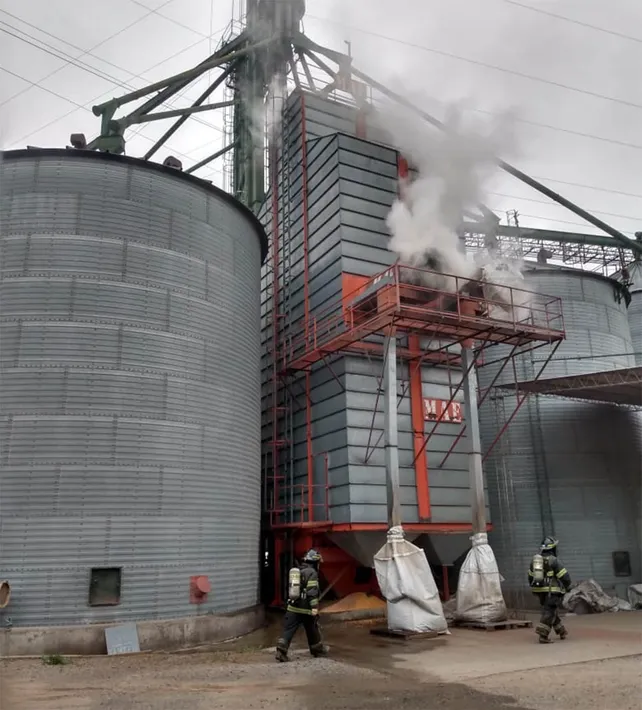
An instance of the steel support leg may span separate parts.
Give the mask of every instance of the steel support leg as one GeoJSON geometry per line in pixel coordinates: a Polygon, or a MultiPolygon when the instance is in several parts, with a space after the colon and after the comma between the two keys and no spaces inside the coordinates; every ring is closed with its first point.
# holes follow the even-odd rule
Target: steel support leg
{"type": "Polygon", "coordinates": [[[472,498],[472,526],[474,534],[486,532],[486,515],[483,474],[481,442],[478,413],[477,384],[476,371],[474,365],[474,353],[472,349],[467,347],[462,347],[462,365],[464,381],[463,385],[466,423],[470,443],[469,450],[469,469],[472,498]]]}
{"type": "Polygon", "coordinates": [[[384,378],[384,440],[386,471],[388,518],[389,527],[401,526],[400,491],[398,445],[397,390],[396,334],[393,329],[387,337],[385,345],[384,378]]]}

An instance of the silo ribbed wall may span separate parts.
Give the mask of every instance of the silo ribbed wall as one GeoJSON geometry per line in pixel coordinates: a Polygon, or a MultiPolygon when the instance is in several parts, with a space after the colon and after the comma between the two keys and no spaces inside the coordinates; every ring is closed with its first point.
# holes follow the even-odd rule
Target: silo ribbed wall
{"type": "Polygon", "coordinates": [[[631,301],[628,311],[629,322],[633,346],[637,365],[642,367],[642,262],[638,262],[631,266],[630,271],[633,282],[631,289],[631,301]]]}
{"type": "Polygon", "coordinates": [[[102,154],[67,151],[17,151],[4,154],[0,167],[2,378],[0,576],[12,583],[11,619],[15,625],[42,625],[167,618],[238,610],[258,604],[260,500],[259,281],[265,235],[255,218],[233,199],[204,182],[161,166],[102,154]],[[91,568],[121,568],[121,603],[107,607],[89,606],[88,591],[91,568]],[[190,604],[190,576],[207,575],[213,587],[204,605],[190,604]]]}
{"type": "MultiPolygon", "coordinates": [[[[640,470],[642,459],[642,423],[637,413],[610,405],[548,396],[532,396],[527,399],[487,461],[486,470],[494,530],[492,540],[509,595],[526,593],[524,578],[529,562],[544,534],[556,534],[561,542],[560,553],[574,580],[593,578],[609,589],[617,585],[621,594],[626,585],[640,580],[640,543],[636,529],[640,491],[640,470]],[[629,551],[632,565],[631,578],[619,577],[614,572],[612,552],[629,551]]],[[[566,338],[541,376],[547,378],[583,374],[634,366],[633,351],[625,301],[615,283],[599,275],[553,268],[526,270],[527,289],[562,298],[566,338]]],[[[483,442],[487,448],[515,407],[515,395],[498,389],[482,408],[481,421],[483,442]]],[[[548,356],[546,347],[517,358],[517,380],[532,380],[548,356]]],[[[480,387],[489,385],[498,364],[480,368],[480,387]]],[[[498,383],[515,380],[510,366],[506,368],[498,383]]]]}

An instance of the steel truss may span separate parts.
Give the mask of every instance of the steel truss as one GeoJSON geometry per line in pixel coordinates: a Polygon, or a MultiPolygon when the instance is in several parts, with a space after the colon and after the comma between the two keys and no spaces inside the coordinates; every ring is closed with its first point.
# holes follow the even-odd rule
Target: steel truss
{"type": "Polygon", "coordinates": [[[502,389],[513,389],[518,396],[525,397],[529,394],[536,394],[558,396],[586,400],[607,402],[621,406],[636,408],[642,407],[642,367],[633,367],[609,371],[596,372],[587,374],[558,377],[543,381],[538,378],[525,382],[518,382],[502,385],[502,389]]]}
{"type": "Polygon", "coordinates": [[[605,236],[498,225],[490,236],[482,225],[475,225],[466,222],[463,227],[467,251],[474,253],[488,250],[490,237],[497,252],[517,259],[535,259],[545,255],[546,260],[574,267],[601,273],[607,277],[619,272],[636,258],[630,249],[618,247],[612,238],[605,236]]]}

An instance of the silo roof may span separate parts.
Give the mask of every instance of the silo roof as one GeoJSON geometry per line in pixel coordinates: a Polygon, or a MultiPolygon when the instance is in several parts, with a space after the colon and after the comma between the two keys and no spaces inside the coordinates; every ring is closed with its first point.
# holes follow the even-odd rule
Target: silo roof
{"type": "Polygon", "coordinates": [[[261,247],[261,257],[263,262],[268,254],[268,240],[264,227],[252,210],[235,197],[205,180],[186,172],[147,160],[104,152],[63,148],[45,148],[29,147],[31,148],[5,151],[0,151],[0,159],[7,160],[25,158],[54,157],[62,158],[66,157],[119,163],[164,174],[170,177],[190,183],[214,195],[237,209],[246,216],[255,231],[261,247]]]}

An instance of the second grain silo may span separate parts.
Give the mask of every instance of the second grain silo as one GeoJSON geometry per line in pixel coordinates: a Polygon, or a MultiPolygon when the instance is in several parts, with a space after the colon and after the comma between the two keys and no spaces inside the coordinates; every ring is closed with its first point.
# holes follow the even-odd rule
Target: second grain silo
{"type": "MultiPolygon", "coordinates": [[[[593,578],[608,589],[624,592],[627,585],[640,580],[640,540],[636,531],[640,478],[640,418],[636,413],[613,405],[540,395],[529,395],[485,464],[494,529],[491,539],[504,578],[507,597],[520,606],[529,599],[524,573],[543,536],[553,534],[560,538],[560,553],[575,580],[593,578]],[[615,553],[624,553],[631,565],[627,575],[617,566],[615,553]]],[[[597,274],[550,266],[528,266],[524,274],[529,289],[563,298],[566,338],[540,377],[549,378],[588,374],[629,367],[635,365],[625,294],[618,282],[597,274]]],[[[498,388],[480,411],[483,441],[488,446],[515,406],[515,394],[498,388]]],[[[517,381],[533,381],[547,356],[541,348],[517,358],[517,381]]],[[[479,371],[480,386],[488,385],[498,365],[490,364],[479,371]]],[[[500,376],[499,385],[514,381],[513,372],[500,376]]]]}
{"type": "Polygon", "coordinates": [[[168,167],[110,154],[63,150],[30,150],[4,153],[0,166],[2,249],[2,469],[0,578],[10,580],[13,592],[9,613],[14,627],[141,621],[141,645],[165,619],[200,618],[197,624],[181,621],[159,643],[166,645],[235,634],[258,623],[260,491],[259,299],[260,267],[266,248],[265,233],[253,215],[236,200],[205,182],[168,167]]]}
{"type": "Polygon", "coordinates": [[[635,354],[636,364],[642,367],[642,262],[637,261],[629,267],[629,271],[632,284],[630,289],[631,293],[631,301],[628,311],[629,322],[631,333],[633,347],[635,354]]]}

